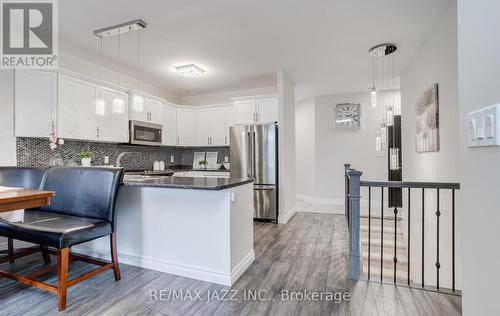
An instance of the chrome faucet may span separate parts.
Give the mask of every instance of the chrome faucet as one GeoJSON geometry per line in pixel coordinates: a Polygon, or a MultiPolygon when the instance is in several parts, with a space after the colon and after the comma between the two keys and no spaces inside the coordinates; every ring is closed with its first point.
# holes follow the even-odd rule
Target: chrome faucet
{"type": "Polygon", "coordinates": [[[139,152],[123,152],[118,155],[115,163],[115,167],[122,167],[121,162],[121,160],[125,154],[135,154],[139,152]]]}

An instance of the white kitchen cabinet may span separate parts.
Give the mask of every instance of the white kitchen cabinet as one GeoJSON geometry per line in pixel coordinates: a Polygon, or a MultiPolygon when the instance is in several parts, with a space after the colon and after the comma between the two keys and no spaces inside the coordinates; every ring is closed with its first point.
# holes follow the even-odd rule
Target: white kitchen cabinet
{"type": "Polygon", "coordinates": [[[211,145],[211,110],[196,110],[196,145],[201,146],[207,146],[211,145]]]}
{"type": "Polygon", "coordinates": [[[15,137],[49,137],[52,130],[56,131],[57,111],[57,73],[37,70],[16,70],[15,75],[15,137]]]}
{"type": "Polygon", "coordinates": [[[98,126],[96,112],[96,103],[98,96],[98,86],[94,84],[64,75],[59,75],[58,96],[58,137],[63,138],[89,140],[97,140],[98,136],[98,126]]]}
{"type": "Polygon", "coordinates": [[[255,99],[251,99],[249,100],[235,101],[234,103],[235,119],[235,124],[251,124],[255,123],[256,105],[256,101],[255,99]]]}
{"type": "Polygon", "coordinates": [[[234,107],[229,107],[224,109],[225,123],[225,138],[224,145],[230,145],[230,134],[229,134],[231,125],[232,126],[234,126],[235,116],[234,107]]]}
{"type": "Polygon", "coordinates": [[[128,94],[122,92],[118,93],[116,90],[100,87],[99,92],[100,98],[105,104],[104,115],[97,116],[98,126],[97,139],[101,141],[112,142],[128,142],[129,138],[128,118],[129,102],[129,98],[128,94]],[[115,111],[113,112],[112,108],[113,100],[119,97],[119,98],[123,100],[124,106],[124,110],[119,112],[115,111]]]}
{"type": "Polygon", "coordinates": [[[225,110],[226,109],[221,108],[217,109],[213,109],[210,113],[211,138],[210,145],[215,146],[222,146],[226,145],[227,141],[227,133],[226,129],[228,129],[226,125],[225,110]]]}
{"type": "Polygon", "coordinates": [[[162,109],[162,144],[164,145],[173,146],[177,145],[177,112],[176,108],[169,106],[164,105],[162,109]]]}
{"type": "Polygon", "coordinates": [[[154,100],[148,98],[144,98],[144,109],[146,116],[146,121],[152,123],[157,124],[161,124],[162,122],[162,109],[163,105],[160,101],[154,100]]]}
{"type": "Polygon", "coordinates": [[[184,146],[196,146],[196,110],[186,109],[177,109],[177,145],[184,146]]]}
{"type": "Polygon", "coordinates": [[[134,120],[152,123],[157,124],[161,124],[163,120],[162,117],[162,108],[163,106],[161,101],[150,98],[134,92],[130,94],[131,106],[131,119],[134,120]],[[142,111],[136,111],[134,104],[139,97],[142,97],[143,101],[143,106],[142,111]]]}
{"type": "Polygon", "coordinates": [[[277,122],[279,117],[278,110],[278,98],[268,98],[264,99],[257,99],[257,123],[268,123],[277,122]]]}
{"type": "MultiPolygon", "coordinates": [[[[213,108],[209,109],[196,110],[196,145],[201,146],[224,146],[228,145],[229,128],[228,124],[232,124],[233,119],[226,120],[226,116],[230,116],[228,108],[213,108]]],[[[234,112],[232,111],[234,118],[234,112]]]]}
{"type": "Polygon", "coordinates": [[[264,124],[278,121],[279,114],[278,113],[278,99],[274,97],[252,97],[250,98],[239,99],[234,101],[234,110],[235,124],[264,124]]]}

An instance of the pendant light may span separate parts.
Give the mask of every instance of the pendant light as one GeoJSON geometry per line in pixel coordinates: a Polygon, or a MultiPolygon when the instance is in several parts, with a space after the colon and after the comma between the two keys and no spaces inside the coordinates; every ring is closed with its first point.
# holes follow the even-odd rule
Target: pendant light
{"type": "MultiPolygon", "coordinates": [[[[105,112],[106,104],[104,100],[100,94],[98,98],[96,101],[96,107],[95,111],[97,116],[105,116],[105,112]]],[[[100,63],[100,68],[101,76],[103,72],[102,65],[102,59],[103,41],[101,37],[100,39],[100,58],[99,65],[100,63]]]]}
{"type": "Polygon", "coordinates": [[[381,152],[382,150],[382,137],[379,132],[375,138],[375,142],[376,150],[377,152],[381,152]]]}
{"type": "MultiPolygon", "coordinates": [[[[118,72],[118,80],[117,93],[116,98],[113,99],[112,106],[112,113],[117,114],[123,114],[125,111],[124,101],[120,95],[120,72],[118,72]]],[[[120,68],[121,64],[121,30],[120,28],[118,35],[118,68],[120,68]]]]}
{"type": "Polygon", "coordinates": [[[370,89],[370,93],[371,107],[375,108],[377,105],[377,91],[375,85],[375,57],[376,56],[372,55],[372,88],[370,89]]]}
{"type": "Polygon", "coordinates": [[[138,71],[137,84],[137,91],[133,98],[133,111],[137,113],[142,113],[144,109],[144,100],[142,96],[140,94],[140,88],[141,66],[140,54],[141,44],[141,40],[140,35],[141,31],[140,28],[137,32],[137,67],[138,71]]]}
{"type": "MultiPolygon", "coordinates": [[[[388,127],[394,125],[394,120],[395,98],[392,90],[394,81],[393,53],[398,49],[395,44],[388,43],[372,47],[369,52],[372,58],[372,87],[370,90],[370,103],[372,107],[376,107],[379,102],[381,105],[382,121],[380,129],[377,133],[375,139],[376,150],[380,152],[383,146],[388,140],[388,127]]],[[[395,148],[391,148],[390,153],[395,154],[390,156],[394,163],[389,166],[399,166],[399,149],[395,148]],[[394,156],[397,151],[397,157],[394,156]]]]}
{"type": "Polygon", "coordinates": [[[381,124],[380,132],[381,136],[381,142],[383,143],[387,143],[387,126],[386,128],[385,124],[381,124]]]}

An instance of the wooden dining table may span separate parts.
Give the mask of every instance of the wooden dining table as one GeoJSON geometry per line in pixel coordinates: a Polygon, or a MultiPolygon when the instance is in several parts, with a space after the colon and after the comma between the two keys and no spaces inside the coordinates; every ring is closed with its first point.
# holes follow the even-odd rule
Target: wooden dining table
{"type": "MultiPolygon", "coordinates": [[[[50,205],[51,199],[55,192],[18,188],[13,188],[5,191],[0,191],[0,213],[9,212],[11,211],[25,209],[39,207],[50,205]]],[[[8,240],[8,250],[0,250],[0,254],[6,254],[8,255],[0,258],[0,264],[8,261],[12,263],[14,259],[21,257],[40,251],[41,246],[37,246],[19,249],[16,253],[14,253],[13,246],[13,241],[10,237],[8,240]]]]}
{"type": "Polygon", "coordinates": [[[51,198],[54,194],[54,192],[48,191],[44,191],[29,189],[12,189],[4,191],[0,191],[0,212],[7,212],[15,210],[31,208],[46,206],[50,204],[51,198]]]}

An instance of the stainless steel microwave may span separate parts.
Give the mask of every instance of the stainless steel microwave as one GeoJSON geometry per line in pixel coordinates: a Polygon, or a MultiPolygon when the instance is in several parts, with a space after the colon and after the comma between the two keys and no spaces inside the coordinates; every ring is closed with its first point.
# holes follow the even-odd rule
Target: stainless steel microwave
{"type": "Polygon", "coordinates": [[[131,120],[129,123],[130,138],[129,139],[130,144],[141,145],[158,146],[162,146],[162,125],[149,123],[145,122],[131,120]]]}

